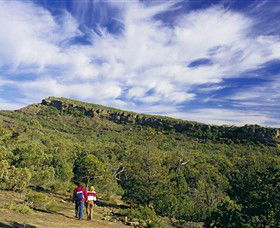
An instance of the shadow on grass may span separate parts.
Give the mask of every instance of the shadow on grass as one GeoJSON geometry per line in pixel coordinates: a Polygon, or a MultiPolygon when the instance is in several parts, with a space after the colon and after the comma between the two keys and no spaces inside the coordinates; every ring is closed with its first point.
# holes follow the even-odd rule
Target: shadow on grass
{"type": "MultiPolygon", "coordinates": [[[[65,196],[65,194],[56,193],[50,190],[43,188],[39,186],[32,186],[30,187],[33,191],[38,192],[50,194],[57,197],[61,198],[65,201],[70,202],[72,202],[72,198],[71,197],[65,196]]],[[[73,194],[71,194],[69,193],[69,196],[73,194]]]]}
{"type": "Polygon", "coordinates": [[[123,205],[119,205],[111,203],[104,202],[100,201],[97,201],[96,204],[97,206],[104,207],[109,207],[117,209],[128,209],[131,207],[129,206],[123,205]]]}
{"type": "Polygon", "coordinates": [[[35,211],[45,213],[57,215],[60,215],[70,219],[75,219],[75,218],[64,214],[59,212],[47,210],[35,208],[31,208],[35,211]]]}
{"type": "Polygon", "coordinates": [[[1,222],[0,223],[0,227],[7,228],[36,228],[36,226],[28,224],[21,224],[17,222],[13,221],[15,222],[10,222],[10,224],[5,224],[1,222]]]}

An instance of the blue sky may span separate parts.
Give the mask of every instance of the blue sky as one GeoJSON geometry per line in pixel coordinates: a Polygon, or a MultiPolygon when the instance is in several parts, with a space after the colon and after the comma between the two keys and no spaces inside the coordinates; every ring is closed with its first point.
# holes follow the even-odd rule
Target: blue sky
{"type": "Polygon", "coordinates": [[[38,103],[44,98],[50,96],[65,97],[143,113],[171,116],[177,118],[215,124],[241,125],[248,124],[259,124],[265,126],[280,127],[280,0],[183,0],[179,1],[125,0],[35,0],[31,1],[19,0],[0,0],[0,109],[17,109],[32,103],[38,103]]]}

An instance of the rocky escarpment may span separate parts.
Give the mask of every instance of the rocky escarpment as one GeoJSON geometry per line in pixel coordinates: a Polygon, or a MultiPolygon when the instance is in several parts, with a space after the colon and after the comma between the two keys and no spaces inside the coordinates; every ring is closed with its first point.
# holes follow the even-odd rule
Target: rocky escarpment
{"type": "Polygon", "coordinates": [[[171,118],[140,114],[110,108],[102,106],[73,101],[63,98],[47,98],[42,101],[42,105],[50,106],[54,107],[62,112],[78,115],[83,115],[94,118],[100,118],[109,120],[119,124],[134,124],[144,126],[148,126],[156,129],[170,131],[174,131],[186,134],[186,135],[203,140],[210,140],[222,142],[248,142],[259,143],[267,145],[276,146],[280,145],[280,129],[263,127],[256,125],[246,125],[242,127],[230,126],[222,126],[210,125],[187,121],[179,120],[171,118]]]}

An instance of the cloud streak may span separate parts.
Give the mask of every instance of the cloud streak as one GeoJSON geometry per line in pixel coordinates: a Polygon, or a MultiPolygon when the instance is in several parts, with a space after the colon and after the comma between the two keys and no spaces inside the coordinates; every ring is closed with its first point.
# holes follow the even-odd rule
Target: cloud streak
{"type": "MultiPolygon", "coordinates": [[[[155,18],[159,14],[176,11],[174,3],[161,3],[149,6],[137,1],[116,3],[110,6],[118,8],[117,19],[121,27],[121,33],[112,33],[100,25],[94,29],[87,27],[84,23],[86,15],[81,5],[76,15],[65,11],[56,16],[46,9],[30,2],[10,1],[0,1],[0,65],[4,75],[8,75],[0,81],[0,90],[7,81],[13,81],[12,86],[17,90],[20,97],[15,96],[14,100],[25,99],[29,101],[33,100],[37,102],[42,98],[48,96],[63,96],[106,105],[113,104],[122,107],[133,107],[146,110],[153,106],[165,107],[170,106],[174,108],[181,107],[195,101],[206,89],[193,89],[196,87],[208,85],[208,93],[225,87],[220,85],[225,79],[241,77],[244,72],[258,68],[270,60],[280,59],[280,45],[279,36],[273,35],[253,34],[255,22],[252,18],[244,14],[217,6],[193,11],[187,11],[175,19],[172,27],[155,18]],[[75,41],[83,36],[87,36],[90,42],[85,44],[75,41]],[[24,75],[33,75],[30,79],[26,77],[20,81],[13,79],[24,75]],[[201,59],[212,64],[195,64],[201,59]]],[[[212,116],[215,111],[204,108],[190,112],[200,120],[207,119],[197,112],[204,112],[212,116]]],[[[261,115],[250,115],[259,123],[264,123],[268,118],[261,115]]],[[[232,117],[232,110],[221,111],[232,117]]],[[[224,122],[232,123],[231,119],[223,118],[224,122]]],[[[185,113],[185,117],[193,119],[189,114],[185,113]]],[[[240,117],[242,123],[246,120],[240,117]]],[[[88,0],[87,5],[93,3],[88,0]]],[[[171,111],[166,114],[173,115],[171,111]]],[[[220,111],[216,110],[219,116],[220,111]]]]}

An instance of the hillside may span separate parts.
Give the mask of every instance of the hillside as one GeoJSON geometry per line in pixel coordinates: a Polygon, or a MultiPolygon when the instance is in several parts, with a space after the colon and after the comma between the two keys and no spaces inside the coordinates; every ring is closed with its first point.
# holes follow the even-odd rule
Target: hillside
{"type": "Polygon", "coordinates": [[[107,107],[79,102],[63,98],[58,98],[50,97],[42,101],[41,105],[44,105],[54,107],[62,112],[76,115],[77,116],[87,116],[93,118],[99,118],[108,120],[120,124],[131,124],[143,126],[148,126],[160,130],[170,131],[172,130],[200,139],[209,139],[215,141],[225,141],[232,140],[235,142],[246,142],[250,141],[254,143],[261,143],[267,145],[276,145],[280,144],[280,129],[272,128],[267,128],[256,125],[247,125],[242,127],[228,126],[221,126],[209,125],[190,121],[186,121],[165,117],[134,113],[107,107]]]}
{"type": "Polygon", "coordinates": [[[69,200],[70,198],[62,195],[54,194],[41,193],[42,195],[51,199],[55,202],[55,207],[49,208],[47,209],[37,203],[33,210],[27,208],[28,203],[25,199],[26,194],[20,193],[0,191],[0,197],[7,200],[0,207],[0,227],[23,227],[30,228],[41,227],[45,228],[54,227],[91,227],[102,228],[106,227],[111,228],[115,228],[128,227],[121,221],[124,217],[119,215],[124,210],[122,210],[115,207],[102,205],[94,208],[93,217],[91,221],[84,220],[82,221],[77,220],[74,216],[74,204],[69,200]],[[116,217],[117,212],[119,216],[116,217]]]}
{"type": "Polygon", "coordinates": [[[73,188],[73,181],[82,181],[86,184],[94,185],[99,193],[108,198],[115,196],[121,197],[126,204],[131,205],[131,209],[126,211],[128,217],[138,219],[140,226],[161,226],[160,216],[168,218],[174,226],[186,222],[201,222],[208,226],[215,224],[224,227],[261,227],[268,224],[275,226],[279,225],[280,205],[280,129],[262,127],[257,125],[246,125],[242,127],[230,126],[217,126],[159,116],[140,114],[67,99],[50,97],[43,100],[41,104],[33,104],[16,111],[0,111],[0,189],[25,193],[31,190],[65,194],[69,194],[73,188]]]}

